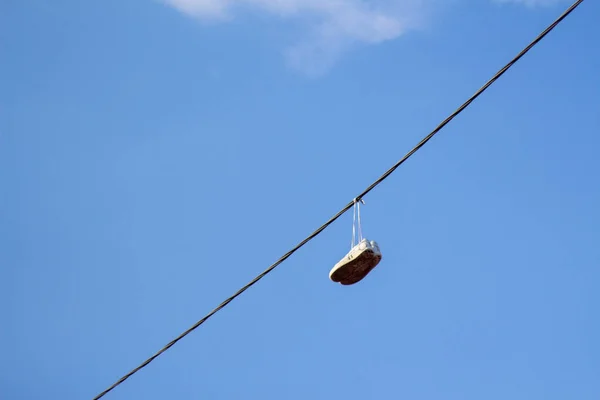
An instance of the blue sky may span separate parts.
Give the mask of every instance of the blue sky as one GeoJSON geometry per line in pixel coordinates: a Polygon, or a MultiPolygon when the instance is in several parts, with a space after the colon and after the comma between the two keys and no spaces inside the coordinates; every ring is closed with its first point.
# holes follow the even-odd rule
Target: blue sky
{"type": "MultiPolygon", "coordinates": [[[[91,399],[216,306],[325,221],[401,157],[562,12],[569,2],[510,2],[454,0],[359,1],[265,0],[75,1],[12,0],[0,4],[0,294],[2,356],[0,360],[0,399],[91,399]]],[[[589,400],[600,397],[600,323],[598,317],[600,266],[600,158],[600,75],[598,2],[588,1],[577,10],[471,106],[364,200],[363,233],[380,244],[384,260],[367,279],[349,288],[328,281],[328,270],[350,249],[351,213],[347,214],[216,316],[104,398],[109,399],[332,399],[398,398],[416,400],[589,400]]]]}

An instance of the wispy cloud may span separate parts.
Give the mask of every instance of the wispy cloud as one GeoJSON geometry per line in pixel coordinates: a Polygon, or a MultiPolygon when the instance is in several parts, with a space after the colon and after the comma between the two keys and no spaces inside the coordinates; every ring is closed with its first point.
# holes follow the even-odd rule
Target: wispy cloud
{"type": "Polygon", "coordinates": [[[493,0],[494,2],[499,3],[508,3],[519,4],[524,5],[531,8],[536,7],[544,7],[557,5],[565,2],[565,0],[493,0]]]}
{"type": "MultiPolygon", "coordinates": [[[[288,64],[295,69],[312,76],[319,76],[331,68],[344,52],[358,45],[375,44],[398,38],[408,31],[422,27],[427,22],[432,10],[454,3],[459,0],[161,0],[183,12],[199,19],[211,21],[224,22],[231,20],[238,11],[250,8],[284,19],[299,19],[305,25],[306,31],[299,41],[291,44],[284,52],[288,64]]],[[[557,5],[565,0],[489,0],[498,3],[510,3],[521,4],[529,7],[557,5]]]]}
{"type": "Polygon", "coordinates": [[[307,31],[300,41],[287,48],[284,53],[289,66],[313,76],[319,75],[327,71],[345,51],[356,45],[365,44],[375,44],[397,38],[407,31],[421,26],[429,6],[438,0],[163,0],[181,11],[197,18],[208,20],[226,21],[232,18],[237,10],[247,7],[252,7],[284,19],[301,18],[306,24],[307,31]]]}

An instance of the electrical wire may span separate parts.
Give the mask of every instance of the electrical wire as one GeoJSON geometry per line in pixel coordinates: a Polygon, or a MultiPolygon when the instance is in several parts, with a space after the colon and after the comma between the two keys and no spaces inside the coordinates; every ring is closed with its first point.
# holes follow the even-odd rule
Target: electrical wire
{"type": "Polygon", "coordinates": [[[212,316],[222,309],[278,266],[295,252],[318,235],[354,205],[356,201],[361,199],[389,176],[402,164],[425,144],[453,119],[467,107],[510,68],[583,2],[585,0],[577,0],[515,57],[501,69],[484,85],[464,103],[425,137],[409,152],[368,187],[331,218],[265,270],[257,276],[188,329],[166,345],[160,350],[137,367],[125,375],[107,389],[92,399],[98,400],[143,368],[183,338],[196,329],[212,316]]]}

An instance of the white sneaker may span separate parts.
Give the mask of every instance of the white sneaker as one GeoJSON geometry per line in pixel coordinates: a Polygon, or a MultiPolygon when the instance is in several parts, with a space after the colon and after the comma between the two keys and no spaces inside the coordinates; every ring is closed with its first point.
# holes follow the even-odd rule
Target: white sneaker
{"type": "Polygon", "coordinates": [[[351,249],[349,253],[334,266],[329,273],[329,277],[333,282],[337,282],[343,285],[351,285],[360,281],[375,268],[382,258],[382,254],[376,241],[370,241],[364,239],[351,249]]]}

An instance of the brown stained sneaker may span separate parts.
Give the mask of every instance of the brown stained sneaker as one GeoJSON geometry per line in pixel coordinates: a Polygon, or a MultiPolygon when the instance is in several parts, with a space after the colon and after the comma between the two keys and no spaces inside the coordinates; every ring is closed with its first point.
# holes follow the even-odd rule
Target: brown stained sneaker
{"type": "Polygon", "coordinates": [[[330,272],[329,276],[332,281],[345,285],[351,285],[360,281],[374,269],[382,259],[382,255],[376,242],[363,239],[360,243],[353,247],[347,255],[334,266],[330,272]]]}

